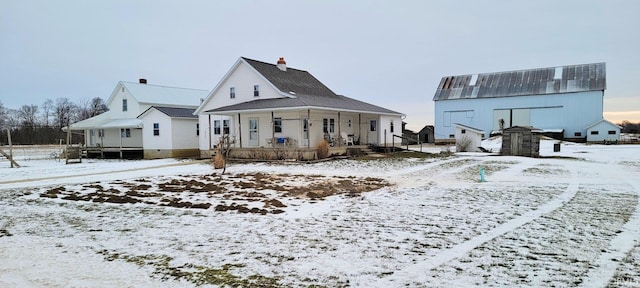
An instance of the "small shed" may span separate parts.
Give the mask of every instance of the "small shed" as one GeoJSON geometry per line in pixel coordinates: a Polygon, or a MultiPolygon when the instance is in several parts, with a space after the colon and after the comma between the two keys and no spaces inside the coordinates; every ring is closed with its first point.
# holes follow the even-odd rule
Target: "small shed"
{"type": "Polygon", "coordinates": [[[543,130],[528,126],[514,126],[503,130],[501,155],[514,156],[539,157],[540,143],[540,134],[543,130]]]}
{"type": "Polygon", "coordinates": [[[434,143],[435,138],[434,137],[434,126],[432,125],[426,125],[417,133],[419,138],[422,143],[434,143]]]}
{"type": "Polygon", "coordinates": [[[482,130],[464,125],[456,123],[456,131],[455,135],[456,145],[456,152],[481,152],[481,143],[484,132],[482,130]]]}
{"type": "Polygon", "coordinates": [[[587,132],[587,142],[616,142],[619,140],[620,134],[622,127],[604,119],[602,119],[590,125],[586,128],[587,132]]]}

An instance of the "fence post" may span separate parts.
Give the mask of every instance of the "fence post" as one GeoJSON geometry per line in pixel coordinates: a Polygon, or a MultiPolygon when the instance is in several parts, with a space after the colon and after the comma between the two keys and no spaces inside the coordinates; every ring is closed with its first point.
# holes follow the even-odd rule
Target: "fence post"
{"type": "Polygon", "coordinates": [[[11,164],[11,168],[14,168],[13,155],[12,151],[12,147],[11,132],[10,134],[11,127],[9,127],[7,128],[7,132],[9,147],[9,155],[10,159],[9,159],[11,164]]]}

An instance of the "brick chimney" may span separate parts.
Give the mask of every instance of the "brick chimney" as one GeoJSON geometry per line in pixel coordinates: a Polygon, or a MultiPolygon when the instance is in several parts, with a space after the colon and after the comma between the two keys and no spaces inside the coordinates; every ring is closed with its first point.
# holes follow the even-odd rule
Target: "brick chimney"
{"type": "Polygon", "coordinates": [[[284,57],[280,57],[278,61],[277,62],[277,66],[281,71],[285,71],[285,73],[287,69],[285,59],[284,61],[284,57]]]}
{"type": "Polygon", "coordinates": [[[141,78],[139,80],[140,85],[141,84],[147,84],[147,79],[141,78]]]}

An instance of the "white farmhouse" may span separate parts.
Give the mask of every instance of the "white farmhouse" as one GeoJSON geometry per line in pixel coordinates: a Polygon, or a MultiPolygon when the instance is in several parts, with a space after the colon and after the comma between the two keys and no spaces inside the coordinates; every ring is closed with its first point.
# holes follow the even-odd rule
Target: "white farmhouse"
{"type": "Polygon", "coordinates": [[[200,101],[209,94],[207,90],[188,89],[147,84],[146,79],[140,79],[139,83],[135,83],[120,81],[116,86],[106,102],[109,111],[91,118],[71,124],[71,129],[84,131],[85,139],[85,148],[89,157],[121,157],[146,158],[198,156],[198,120],[194,117],[190,117],[200,101]]]}
{"type": "Polygon", "coordinates": [[[336,94],[307,71],[287,67],[284,59],[280,58],[275,65],[242,57],[240,57],[195,112],[199,117],[200,127],[204,128],[200,138],[201,157],[209,157],[222,135],[229,135],[235,148],[266,148],[280,146],[312,150],[325,139],[337,146],[352,144],[383,146],[390,146],[394,139],[393,135],[402,135],[402,120],[403,114],[344,96],[336,94]]]}
{"type": "Polygon", "coordinates": [[[450,142],[455,137],[456,123],[470,127],[474,127],[484,132],[484,138],[489,137],[492,131],[498,132],[513,126],[533,126],[547,132],[559,132],[564,139],[580,141],[587,140],[587,129],[594,123],[603,119],[603,99],[606,86],[605,63],[586,64],[472,75],[449,76],[443,77],[433,98],[435,102],[435,142],[450,142]]]}

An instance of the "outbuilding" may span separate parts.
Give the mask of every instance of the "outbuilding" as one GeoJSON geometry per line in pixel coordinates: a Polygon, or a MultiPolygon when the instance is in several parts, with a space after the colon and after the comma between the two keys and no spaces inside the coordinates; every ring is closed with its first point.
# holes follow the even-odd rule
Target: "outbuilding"
{"type": "Polygon", "coordinates": [[[480,152],[481,142],[484,134],[483,130],[460,124],[456,123],[455,142],[456,140],[456,152],[480,152]]]}
{"type": "Polygon", "coordinates": [[[606,142],[604,143],[616,142],[619,140],[620,134],[622,127],[604,119],[595,122],[587,127],[587,142],[606,142]]]}
{"type": "Polygon", "coordinates": [[[543,130],[528,126],[515,126],[503,130],[501,155],[512,156],[539,157],[540,143],[540,134],[543,130]]]}

